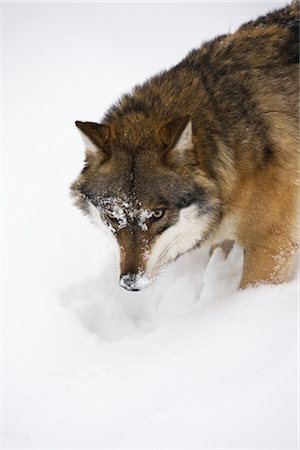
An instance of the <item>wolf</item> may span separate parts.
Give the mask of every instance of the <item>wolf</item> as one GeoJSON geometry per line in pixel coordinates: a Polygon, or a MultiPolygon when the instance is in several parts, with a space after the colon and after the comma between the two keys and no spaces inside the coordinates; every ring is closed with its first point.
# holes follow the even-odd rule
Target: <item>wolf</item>
{"type": "Polygon", "coordinates": [[[81,133],[86,146],[86,160],[82,171],[70,188],[76,205],[95,223],[111,235],[117,245],[120,286],[130,291],[141,290],[155,279],[166,264],[192,249],[208,243],[213,247],[228,239],[237,241],[244,249],[244,262],[240,288],[259,283],[281,283],[289,279],[295,260],[298,247],[297,219],[299,191],[299,113],[298,109],[299,23],[299,3],[294,1],[289,5],[243,25],[235,32],[220,36],[191,51],[183,60],[173,67],[154,76],[124,95],[109,109],[100,123],[76,121],[76,125],[81,133]]]}

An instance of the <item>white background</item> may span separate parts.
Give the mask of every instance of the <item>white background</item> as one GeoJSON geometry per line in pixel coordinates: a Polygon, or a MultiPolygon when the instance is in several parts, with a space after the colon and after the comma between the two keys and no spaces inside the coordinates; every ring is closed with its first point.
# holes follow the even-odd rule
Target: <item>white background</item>
{"type": "Polygon", "coordinates": [[[106,108],[122,94],[151,75],[176,63],[190,50],[216,35],[235,30],[238,25],[285,3],[7,3],[3,4],[3,124],[3,247],[4,255],[3,282],[3,446],[8,448],[167,447],[197,448],[204,447],[275,447],[289,448],[297,446],[297,281],[281,287],[263,287],[234,294],[241,264],[241,252],[237,247],[227,262],[218,251],[206,266],[208,257],[205,251],[188,255],[171,267],[154,287],[137,294],[122,292],[117,283],[115,262],[106,241],[71,204],[68,194],[69,186],[82,168],[83,146],[74,124],[75,120],[99,121],[106,108]]]}

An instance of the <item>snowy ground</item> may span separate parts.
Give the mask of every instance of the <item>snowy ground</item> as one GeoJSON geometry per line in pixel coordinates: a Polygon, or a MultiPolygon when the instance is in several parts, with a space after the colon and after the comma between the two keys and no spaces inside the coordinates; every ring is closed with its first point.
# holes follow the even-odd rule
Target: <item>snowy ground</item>
{"type": "Polygon", "coordinates": [[[73,124],[74,120],[98,120],[106,108],[119,94],[157,71],[178,61],[191,48],[203,40],[236,27],[240,23],[283,3],[241,3],[226,4],[45,4],[4,4],[3,76],[4,211],[3,330],[3,448],[184,448],[298,448],[297,336],[298,332],[297,280],[279,287],[263,286],[237,292],[242,261],[241,250],[236,246],[226,260],[218,249],[209,260],[207,249],[201,249],[183,257],[167,269],[155,285],[140,293],[127,292],[118,287],[115,260],[104,237],[72,206],[68,197],[68,187],[81,168],[83,153],[82,144],[73,124]]]}

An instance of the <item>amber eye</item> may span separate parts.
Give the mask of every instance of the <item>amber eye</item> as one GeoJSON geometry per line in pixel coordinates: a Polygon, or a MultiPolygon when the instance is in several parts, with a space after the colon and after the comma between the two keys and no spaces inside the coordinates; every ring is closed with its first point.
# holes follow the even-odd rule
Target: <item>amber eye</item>
{"type": "Polygon", "coordinates": [[[164,214],[164,210],[162,209],[158,209],[153,211],[153,215],[152,216],[156,219],[157,219],[161,218],[164,214]]]}

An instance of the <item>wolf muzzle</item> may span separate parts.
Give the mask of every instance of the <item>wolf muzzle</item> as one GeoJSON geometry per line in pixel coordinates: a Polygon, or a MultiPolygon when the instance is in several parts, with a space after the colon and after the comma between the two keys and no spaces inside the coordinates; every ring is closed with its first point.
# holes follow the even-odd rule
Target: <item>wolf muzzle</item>
{"type": "Polygon", "coordinates": [[[119,283],[121,287],[127,290],[132,291],[138,291],[142,289],[139,282],[139,276],[136,274],[132,274],[128,273],[123,275],[122,276],[121,274],[119,283]]]}
{"type": "Polygon", "coordinates": [[[132,291],[139,291],[151,284],[152,280],[152,279],[148,277],[145,273],[145,272],[138,271],[137,273],[128,273],[120,275],[120,279],[119,283],[121,287],[127,290],[132,291]]]}

